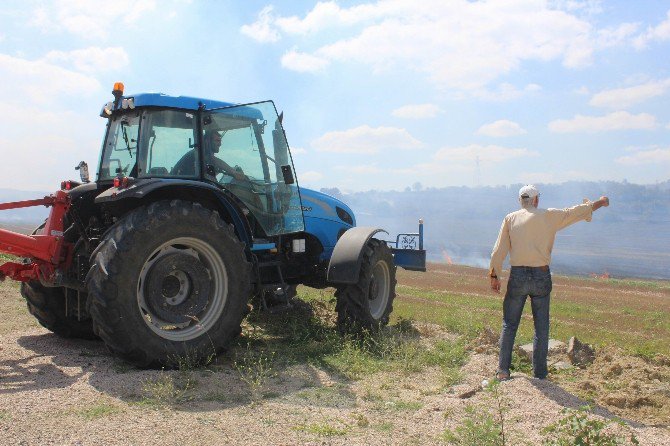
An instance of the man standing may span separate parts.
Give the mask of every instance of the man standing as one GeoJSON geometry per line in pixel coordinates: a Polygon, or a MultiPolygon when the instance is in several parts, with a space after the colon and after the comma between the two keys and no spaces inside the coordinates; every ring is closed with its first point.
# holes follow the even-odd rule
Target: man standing
{"type": "Polygon", "coordinates": [[[550,295],[552,284],[549,266],[556,232],[581,220],[590,221],[593,211],[610,204],[608,198],[604,196],[593,202],[588,201],[583,204],[564,209],[538,209],[540,191],[533,185],[526,185],[519,190],[520,210],[507,215],[504,219],[492,253],[489,272],[491,288],[499,294],[501,285],[500,278],[504,259],[509,252],[511,269],[503,306],[503,318],[498,371],[496,376],[500,380],[509,379],[513,345],[526,298],[530,295],[535,331],[533,346],[533,369],[535,378],[544,379],[547,375],[547,357],[549,334],[549,317],[550,295]]]}

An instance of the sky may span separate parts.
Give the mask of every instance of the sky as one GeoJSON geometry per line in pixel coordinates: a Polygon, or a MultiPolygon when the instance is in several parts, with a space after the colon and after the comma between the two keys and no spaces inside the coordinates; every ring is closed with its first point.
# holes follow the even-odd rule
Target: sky
{"type": "Polygon", "coordinates": [[[2,1],[0,14],[0,188],[42,191],[56,190],[63,179],[79,177],[73,167],[83,160],[96,167],[106,121],[98,116],[116,81],[125,82],[126,93],[157,92],[243,103],[272,99],[285,116],[284,124],[300,184],[310,188],[336,187],[343,191],[400,190],[410,187],[482,186],[521,183],[558,183],[574,180],[610,180],[652,185],[670,177],[670,1],[521,0],[479,1],[451,0],[308,1],[82,0],[40,1],[2,1]]]}

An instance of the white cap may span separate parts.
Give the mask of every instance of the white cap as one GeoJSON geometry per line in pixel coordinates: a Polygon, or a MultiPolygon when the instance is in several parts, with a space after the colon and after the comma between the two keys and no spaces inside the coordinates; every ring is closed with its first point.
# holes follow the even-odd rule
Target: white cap
{"type": "Polygon", "coordinates": [[[520,198],[524,197],[533,198],[539,196],[539,191],[536,186],[532,185],[526,185],[519,189],[519,196],[520,198]]]}

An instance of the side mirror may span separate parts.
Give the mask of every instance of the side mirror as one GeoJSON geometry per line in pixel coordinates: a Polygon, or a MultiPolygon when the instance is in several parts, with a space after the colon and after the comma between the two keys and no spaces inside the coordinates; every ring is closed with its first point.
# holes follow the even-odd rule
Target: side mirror
{"type": "Polygon", "coordinates": [[[288,185],[290,184],[294,184],[295,182],[293,175],[292,170],[290,165],[282,165],[281,168],[283,176],[284,182],[284,183],[288,185]]]}
{"type": "Polygon", "coordinates": [[[89,172],[87,163],[85,161],[81,161],[76,167],[75,165],[75,170],[79,170],[80,172],[80,176],[82,183],[86,183],[90,182],[89,172]]]}

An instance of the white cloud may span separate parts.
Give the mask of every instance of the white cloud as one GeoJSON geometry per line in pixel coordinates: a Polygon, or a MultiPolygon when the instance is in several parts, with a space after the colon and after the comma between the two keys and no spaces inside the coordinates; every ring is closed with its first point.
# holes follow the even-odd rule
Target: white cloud
{"type": "MultiPolygon", "coordinates": [[[[600,45],[597,33],[588,22],[566,11],[537,0],[518,0],[514,2],[472,2],[465,0],[424,0],[419,8],[414,0],[381,0],[348,7],[340,7],[334,2],[320,2],[303,17],[274,17],[270,15],[249,26],[268,26],[267,34],[274,32],[299,35],[310,33],[326,33],[328,27],[339,27],[338,32],[329,34],[340,38],[315,50],[299,54],[303,57],[312,54],[322,68],[326,62],[355,62],[370,66],[377,72],[402,67],[422,73],[439,86],[471,90],[479,90],[500,77],[517,69],[524,61],[543,61],[560,60],[567,67],[579,67],[590,63],[594,50],[600,45]]],[[[283,64],[286,68],[309,72],[303,65],[290,63],[290,59],[283,64]]],[[[625,29],[611,31],[612,36],[628,35],[625,29]]],[[[611,42],[620,38],[608,37],[604,41],[611,42]]]]}
{"type": "Polygon", "coordinates": [[[422,147],[422,143],[411,135],[405,129],[390,127],[379,127],[375,128],[366,125],[343,131],[332,131],[323,135],[312,142],[312,146],[318,150],[326,152],[347,153],[370,154],[399,149],[414,149],[422,147]]]}
{"type": "Polygon", "coordinates": [[[451,163],[461,161],[500,162],[515,158],[526,157],[534,157],[539,156],[538,152],[529,150],[524,148],[508,148],[495,145],[480,146],[476,144],[472,144],[467,146],[451,148],[447,147],[439,149],[435,154],[434,158],[438,161],[448,161],[451,163]]]}
{"type": "Polygon", "coordinates": [[[63,94],[71,94],[76,91],[78,95],[86,96],[98,91],[101,85],[95,78],[53,64],[46,60],[28,60],[7,55],[0,53],[0,77],[3,81],[0,85],[0,100],[15,103],[31,103],[44,104],[63,94]]]}
{"type": "Polygon", "coordinates": [[[473,91],[472,95],[483,100],[494,101],[507,101],[517,99],[526,94],[527,94],[539,91],[543,88],[537,84],[528,84],[522,90],[513,85],[508,83],[502,83],[495,89],[482,89],[473,91]]]}
{"type": "Polygon", "coordinates": [[[623,88],[602,91],[594,95],[588,103],[593,106],[620,109],[642,102],[651,98],[665,94],[670,88],[670,79],[655,81],[651,81],[644,84],[623,88]]]}
{"type": "Polygon", "coordinates": [[[663,149],[659,148],[638,151],[631,155],[623,156],[616,159],[617,163],[625,165],[636,165],[666,163],[670,163],[670,148],[663,149]]]}
{"type": "Polygon", "coordinates": [[[400,118],[411,119],[424,119],[437,117],[436,116],[443,111],[436,105],[426,103],[428,104],[415,104],[402,106],[392,111],[392,115],[400,118]]]}
{"type": "Polygon", "coordinates": [[[337,26],[349,26],[382,15],[377,5],[364,4],[343,9],[333,1],[326,2],[318,2],[310,12],[302,19],[296,16],[277,18],[276,25],[283,31],[289,34],[302,34],[313,33],[337,26]]]}
{"type": "Polygon", "coordinates": [[[527,133],[518,123],[507,120],[499,120],[492,123],[481,126],[477,132],[479,134],[496,137],[504,137],[520,135],[527,133]]]}
{"type": "Polygon", "coordinates": [[[106,39],[112,29],[118,30],[119,25],[128,25],[136,23],[145,13],[155,10],[157,4],[156,0],[118,0],[102,3],[85,0],[66,0],[62,1],[54,1],[42,7],[35,9],[33,18],[29,24],[44,32],[65,31],[86,39],[106,39]]]}
{"type": "Polygon", "coordinates": [[[298,179],[300,183],[315,183],[321,180],[324,176],[322,173],[315,171],[307,171],[299,174],[299,178],[298,179]]]}
{"type": "Polygon", "coordinates": [[[627,43],[638,30],[640,24],[634,23],[623,23],[614,28],[608,28],[598,31],[597,37],[598,47],[601,48],[607,48],[616,46],[622,44],[627,43]]]}
{"type": "Polygon", "coordinates": [[[78,71],[91,73],[92,72],[115,71],[125,67],[129,64],[129,58],[125,50],[120,47],[103,48],[95,47],[84,48],[67,52],[59,51],[51,51],[43,58],[48,62],[70,65],[78,71]]]}
{"type": "Polygon", "coordinates": [[[290,150],[292,155],[300,155],[308,153],[306,152],[308,151],[301,147],[297,147],[293,148],[293,146],[290,150]]]}
{"type": "Polygon", "coordinates": [[[639,49],[645,48],[649,43],[659,41],[665,41],[670,40],[670,10],[666,14],[667,18],[658,25],[654,27],[648,27],[646,31],[638,36],[634,41],[634,46],[639,49]]]}
{"type": "Polygon", "coordinates": [[[636,115],[623,111],[617,111],[604,116],[589,116],[577,115],[572,119],[561,119],[550,122],[548,127],[553,132],[561,133],[580,132],[595,132],[617,130],[629,130],[652,129],[657,125],[655,116],[645,113],[641,113],[636,115]]]}
{"type": "Polygon", "coordinates": [[[278,41],[280,38],[279,32],[271,26],[273,21],[272,12],[274,8],[270,5],[265,7],[259,12],[257,20],[250,25],[243,25],[240,30],[244,34],[259,42],[265,43],[278,41]]]}
{"type": "Polygon", "coordinates": [[[292,50],[282,56],[281,61],[282,66],[291,70],[301,72],[317,72],[322,70],[330,64],[328,60],[323,58],[305,53],[302,53],[292,50]]]}
{"type": "Polygon", "coordinates": [[[346,171],[347,173],[364,174],[378,174],[386,171],[373,164],[370,165],[355,165],[351,166],[347,165],[343,165],[335,166],[334,169],[341,171],[346,171]]]}

